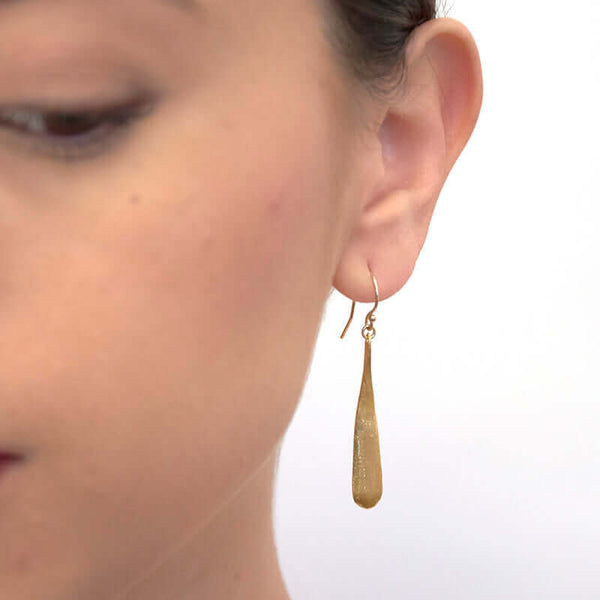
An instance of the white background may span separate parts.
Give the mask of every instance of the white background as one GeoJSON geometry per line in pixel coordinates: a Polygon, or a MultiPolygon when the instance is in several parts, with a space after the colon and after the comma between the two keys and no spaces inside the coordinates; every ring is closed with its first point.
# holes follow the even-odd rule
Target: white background
{"type": "Polygon", "coordinates": [[[372,350],[373,381],[381,447],[384,491],[379,505],[367,511],[355,505],[351,496],[352,436],[362,370],[363,342],[359,331],[372,304],[357,303],[353,322],[343,341],[339,337],[349,315],[351,301],[335,290],[329,299],[302,400],[284,439],[276,485],[274,520],[281,567],[293,600],[600,600],[600,295],[599,291],[600,253],[600,4],[595,0],[548,2],[457,0],[444,6],[441,15],[460,19],[472,33],[480,49],[484,81],[484,99],[478,125],[442,190],[424,248],[410,282],[394,296],[379,304],[372,350]]]}

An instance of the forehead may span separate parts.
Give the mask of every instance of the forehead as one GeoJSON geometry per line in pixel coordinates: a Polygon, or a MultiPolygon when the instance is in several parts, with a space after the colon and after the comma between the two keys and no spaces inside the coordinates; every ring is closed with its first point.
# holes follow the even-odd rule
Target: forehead
{"type": "MultiPolygon", "coordinates": [[[[199,6],[200,2],[199,0],[153,0],[156,1],[171,5],[183,10],[194,10],[199,6]]],[[[11,5],[34,4],[44,3],[49,4],[56,3],[56,0],[0,0],[0,6],[11,5]]],[[[112,0],[104,0],[110,3],[112,0]]],[[[82,3],[87,0],[81,0],[82,3]]]]}
{"type": "MultiPolygon", "coordinates": [[[[192,14],[201,9],[200,0],[136,0],[137,8],[150,8],[152,4],[157,5],[161,5],[182,13],[183,14],[192,14]]],[[[56,8],[56,4],[57,0],[0,0],[0,11],[7,7],[11,7],[32,5],[46,5],[50,8],[56,8]]],[[[113,8],[117,8],[123,4],[122,0],[100,0],[100,2],[113,8]]],[[[98,0],[78,0],[77,5],[81,6],[98,4],[98,0]]]]}

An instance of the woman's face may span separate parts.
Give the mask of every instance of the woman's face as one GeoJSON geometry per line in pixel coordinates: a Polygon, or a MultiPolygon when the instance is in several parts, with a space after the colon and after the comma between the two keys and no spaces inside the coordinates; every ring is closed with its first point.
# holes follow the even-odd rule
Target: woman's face
{"type": "Polygon", "coordinates": [[[22,453],[27,459],[0,481],[0,577],[2,598],[64,598],[67,588],[73,597],[92,598],[91,590],[114,591],[173,540],[210,517],[270,455],[286,429],[301,392],[354,201],[367,183],[355,163],[361,127],[345,81],[324,37],[316,3],[300,0],[203,0],[199,6],[173,0],[65,1],[23,0],[0,5],[0,271],[0,449],[22,453]],[[128,122],[114,118],[95,128],[92,121],[41,119],[40,110],[118,107],[130,102],[142,112],[128,122]]]}

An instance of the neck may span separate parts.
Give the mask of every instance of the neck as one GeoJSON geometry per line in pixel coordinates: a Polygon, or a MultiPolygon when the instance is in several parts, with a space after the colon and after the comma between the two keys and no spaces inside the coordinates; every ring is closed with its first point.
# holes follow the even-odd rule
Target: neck
{"type": "Polygon", "coordinates": [[[278,445],[252,476],[242,486],[220,509],[188,546],[180,548],[146,576],[114,600],[163,600],[167,598],[181,600],[196,600],[204,598],[215,600],[290,600],[281,573],[275,544],[272,517],[272,500],[275,467],[280,446],[278,445]]]}

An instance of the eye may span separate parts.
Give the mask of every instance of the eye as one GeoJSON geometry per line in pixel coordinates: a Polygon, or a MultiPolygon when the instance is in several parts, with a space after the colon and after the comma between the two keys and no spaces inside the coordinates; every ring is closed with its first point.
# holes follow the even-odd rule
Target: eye
{"type": "Polygon", "coordinates": [[[109,144],[121,136],[134,120],[147,113],[152,107],[152,103],[139,100],[101,108],[70,108],[66,109],[29,106],[0,107],[0,129],[5,129],[19,137],[19,141],[24,142],[28,149],[65,160],[73,160],[95,156],[106,150],[109,144]]]}

